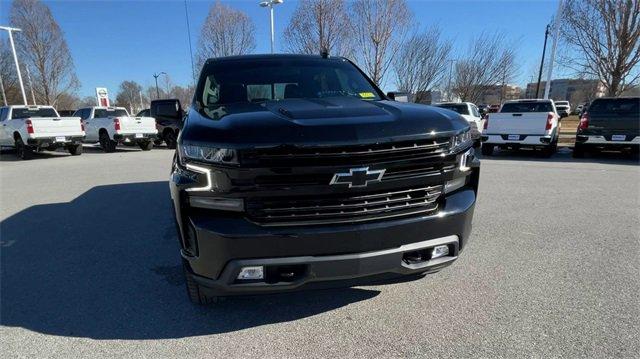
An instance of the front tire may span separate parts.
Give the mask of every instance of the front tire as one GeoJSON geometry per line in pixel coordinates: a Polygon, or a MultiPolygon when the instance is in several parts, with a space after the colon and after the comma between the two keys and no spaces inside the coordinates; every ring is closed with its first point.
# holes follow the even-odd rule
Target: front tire
{"type": "Polygon", "coordinates": [[[72,145],[67,148],[68,152],[73,156],[77,156],[82,154],[83,152],[83,148],[82,144],[78,144],[76,145],[72,145]]]}
{"type": "Polygon", "coordinates": [[[171,130],[167,130],[163,135],[163,137],[164,141],[169,149],[175,149],[177,145],[177,141],[176,134],[175,132],[171,130]]]}
{"type": "Polygon", "coordinates": [[[18,137],[15,141],[16,155],[18,159],[23,160],[28,160],[33,158],[33,150],[30,146],[26,145],[20,137],[18,137]]]}
{"type": "Polygon", "coordinates": [[[99,137],[99,142],[101,147],[105,153],[108,153],[113,152],[116,150],[117,142],[110,139],[109,134],[105,131],[101,131],[99,137]]]}
{"type": "Polygon", "coordinates": [[[139,147],[144,151],[150,151],[153,147],[154,145],[152,141],[142,141],[138,143],[139,147]]]}
{"type": "Polygon", "coordinates": [[[220,297],[212,296],[205,294],[202,290],[199,284],[194,280],[193,276],[190,272],[185,264],[183,264],[183,268],[186,281],[186,287],[188,296],[192,303],[200,305],[206,305],[219,302],[220,297]]]}
{"type": "Polygon", "coordinates": [[[489,156],[490,156],[493,154],[494,150],[494,145],[484,143],[481,147],[481,151],[482,155],[489,156]]]}

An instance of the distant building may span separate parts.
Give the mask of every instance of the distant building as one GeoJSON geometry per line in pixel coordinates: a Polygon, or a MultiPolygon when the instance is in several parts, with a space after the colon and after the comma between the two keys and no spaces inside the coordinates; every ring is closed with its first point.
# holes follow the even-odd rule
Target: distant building
{"type": "Polygon", "coordinates": [[[518,86],[509,84],[499,85],[485,86],[482,92],[479,103],[476,105],[483,104],[500,104],[506,100],[510,100],[519,99],[522,93],[522,89],[518,86]]]}
{"type": "MultiPolygon", "coordinates": [[[[573,106],[592,100],[592,99],[604,96],[605,92],[604,85],[598,80],[572,79],[557,79],[551,81],[549,97],[556,101],[564,100],[569,102],[573,106]]],[[[536,92],[537,82],[528,83],[525,93],[525,98],[536,98],[536,92]]],[[[542,81],[540,85],[538,97],[541,98],[544,96],[544,91],[546,82],[542,81]]]]}
{"type": "Polygon", "coordinates": [[[433,104],[447,101],[448,102],[459,102],[459,98],[455,95],[447,96],[446,92],[437,90],[430,91],[419,91],[413,95],[413,102],[424,104],[433,104]],[[447,98],[450,97],[451,99],[447,98]]]}

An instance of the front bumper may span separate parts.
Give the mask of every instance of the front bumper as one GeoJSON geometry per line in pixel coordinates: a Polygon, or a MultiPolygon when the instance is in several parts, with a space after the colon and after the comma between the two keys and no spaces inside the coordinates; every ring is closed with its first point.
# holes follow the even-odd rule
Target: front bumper
{"type": "Polygon", "coordinates": [[[456,260],[459,252],[465,247],[470,235],[477,187],[464,189],[446,196],[444,207],[435,215],[369,223],[289,228],[268,228],[257,225],[242,218],[226,216],[214,217],[196,214],[189,217],[189,223],[198,238],[198,256],[191,256],[183,250],[182,257],[197,282],[213,295],[233,295],[278,292],[320,287],[345,285],[349,280],[391,275],[393,276],[436,271],[456,260]],[[302,273],[292,281],[285,281],[250,283],[238,283],[235,279],[242,266],[259,265],[275,267],[293,265],[303,268],[302,273]],[[402,259],[405,253],[435,246],[441,244],[450,245],[450,255],[415,265],[407,265],[402,259]]]}
{"type": "Polygon", "coordinates": [[[362,278],[377,278],[433,272],[437,271],[449,265],[457,259],[459,248],[459,238],[455,235],[444,237],[403,245],[396,248],[369,252],[339,255],[315,256],[284,257],[238,260],[234,260],[229,262],[217,280],[213,280],[198,276],[194,276],[194,280],[216,295],[227,295],[250,294],[289,291],[303,288],[322,287],[329,287],[333,284],[340,284],[344,281],[362,278]],[[271,272],[272,278],[267,277],[264,281],[242,283],[236,280],[242,267],[263,266],[267,273],[271,272]],[[446,245],[449,249],[449,255],[433,259],[426,259],[417,263],[405,260],[405,254],[423,251],[428,254],[436,246],[446,245]],[[284,268],[289,271],[297,270],[291,278],[284,278],[278,275],[278,268],[284,268]]]}

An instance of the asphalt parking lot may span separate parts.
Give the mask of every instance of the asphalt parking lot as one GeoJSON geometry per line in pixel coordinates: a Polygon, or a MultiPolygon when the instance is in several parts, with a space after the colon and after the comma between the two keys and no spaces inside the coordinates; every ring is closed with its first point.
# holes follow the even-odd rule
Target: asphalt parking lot
{"type": "Polygon", "coordinates": [[[456,264],[438,273],[408,282],[272,296],[235,298],[212,307],[194,307],[186,296],[171,216],[167,181],[173,152],[163,148],[148,152],[127,148],[108,155],[88,147],[80,158],[60,153],[39,154],[33,161],[17,162],[10,153],[2,153],[0,164],[1,311],[0,316],[1,357],[78,357],[83,356],[188,357],[418,357],[635,357],[640,351],[640,168],[637,159],[611,155],[575,160],[566,148],[549,160],[524,153],[500,153],[482,162],[480,192],[474,219],[473,239],[456,264]]]}

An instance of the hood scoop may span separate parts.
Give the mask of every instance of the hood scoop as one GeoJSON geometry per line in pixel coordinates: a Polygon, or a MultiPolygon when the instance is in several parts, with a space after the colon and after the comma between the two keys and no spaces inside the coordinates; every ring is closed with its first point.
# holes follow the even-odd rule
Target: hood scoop
{"type": "Polygon", "coordinates": [[[313,99],[286,99],[267,103],[266,107],[272,112],[280,114],[292,120],[319,119],[327,118],[358,117],[366,116],[370,117],[387,115],[388,113],[373,103],[354,98],[346,97],[335,98],[313,99]]]}

